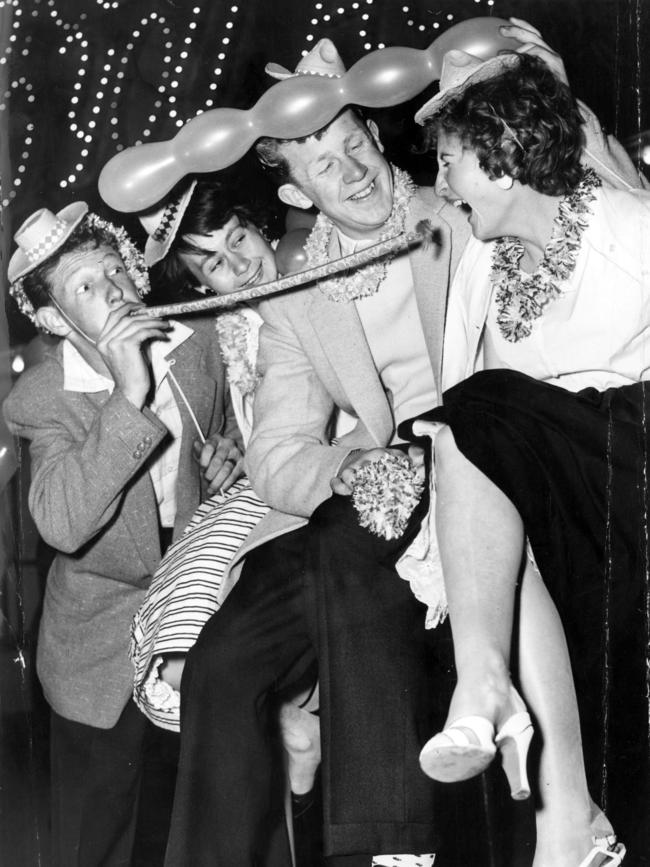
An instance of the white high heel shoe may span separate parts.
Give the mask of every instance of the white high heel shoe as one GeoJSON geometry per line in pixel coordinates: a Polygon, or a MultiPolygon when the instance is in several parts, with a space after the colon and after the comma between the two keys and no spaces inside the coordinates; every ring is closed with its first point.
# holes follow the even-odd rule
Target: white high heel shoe
{"type": "Polygon", "coordinates": [[[497,749],[501,752],[503,768],[509,782],[513,800],[527,799],[530,795],[526,766],[528,751],[533,734],[533,727],[529,714],[525,711],[520,711],[508,718],[495,737],[493,724],[482,716],[471,716],[460,718],[429,740],[420,753],[420,766],[427,776],[441,782],[456,782],[469,779],[485,771],[495,757],[497,749]]]}
{"type": "Polygon", "coordinates": [[[626,853],[625,845],[616,842],[616,837],[611,838],[603,838],[594,840],[595,845],[578,867],[617,867],[621,864],[626,853]]]}
{"type": "Polygon", "coordinates": [[[445,729],[431,738],[422,749],[419,758],[420,765],[424,773],[432,779],[442,782],[455,782],[469,779],[481,773],[490,765],[496,753],[494,738],[494,727],[490,721],[480,716],[468,716],[457,719],[445,729]]]}
{"type": "Polygon", "coordinates": [[[530,797],[531,792],[527,774],[527,757],[529,748],[533,735],[533,726],[528,712],[522,711],[514,714],[507,720],[497,734],[495,740],[496,745],[501,755],[502,765],[511,789],[511,797],[515,800],[524,800],[530,797]]]}

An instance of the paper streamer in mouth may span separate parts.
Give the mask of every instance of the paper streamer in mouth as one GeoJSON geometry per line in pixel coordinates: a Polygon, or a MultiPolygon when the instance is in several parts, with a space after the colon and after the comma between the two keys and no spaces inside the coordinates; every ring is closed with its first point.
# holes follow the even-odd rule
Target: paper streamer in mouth
{"type": "Polygon", "coordinates": [[[139,308],[131,314],[135,316],[141,315],[165,317],[169,316],[176,317],[181,315],[231,307],[246,302],[255,301],[282,292],[308,285],[343,271],[354,270],[371,262],[428,240],[426,235],[418,231],[399,235],[385,240],[347,256],[259,285],[255,285],[224,295],[216,295],[191,301],[139,308]]]}

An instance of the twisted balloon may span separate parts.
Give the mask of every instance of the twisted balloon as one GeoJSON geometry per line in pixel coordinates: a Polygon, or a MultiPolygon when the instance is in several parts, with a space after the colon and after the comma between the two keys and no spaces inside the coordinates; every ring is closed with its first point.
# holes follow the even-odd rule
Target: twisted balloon
{"type": "Polygon", "coordinates": [[[510,23],[500,18],[474,18],[451,27],[424,50],[402,47],[391,47],[371,52],[358,61],[339,78],[314,75],[297,75],[277,82],[248,110],[217,108],[203,113],[187,122],[172,140],[131,147],[113,157],[104,167],[99,178],[99,191],[106,204],[118,210],[128,212],[144,210],[161,200],[186,174],[220,170],[238,161],[260,137],[295,138],[311,134],[326,125],[345,105],[354,104],[371,108],[395,106],[412,98],[439,77],[444,54],[451,49],[461,49],[485,60],[503,49],[514,50],[519,43],[514,39],[500,36],[499,27],[510,23]]]}

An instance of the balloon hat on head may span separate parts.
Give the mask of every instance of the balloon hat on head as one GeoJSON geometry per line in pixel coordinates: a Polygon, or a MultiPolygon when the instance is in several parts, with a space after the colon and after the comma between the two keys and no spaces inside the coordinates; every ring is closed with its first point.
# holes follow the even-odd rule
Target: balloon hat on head
{"type": "MultiPolygon", "coordinates": [[[[500,18],[474,18],[451,27],[424,50],[402,47],[391,47],[371,52],[358,61],[346,72],[327,74],[292,74],[272,64],[270,74],[280,70],[282,77],[248,110],[217,108],[198,115],[186,123],[172,140],[128,148],[115,156],[103,168],[99,178],[99,191],[105,202],[115,209],[128,212],[143,211],[162,199],[186,174],[216,171],[237,162],[260,137],[297,138],[312,134],[327,124],[347,105],[354,104],[369,108],[390,107],[411,99],[440,76],[442,59],[450,49],[460,48],[482,59],[492,56],[502,49],[514,50],[520,43],[500,35],[499,28],[510,23],[500,18]]],[[[319,54],[326,68],[336,63],[329,49],[320,44],[319,54]]]]}
{"type": "Polygon", "coordinates": [[[277,63],[268,63],[264,69],[271,77],[282,80],[302,75],[317,75],[329,78],[341,78],[346,72],[345,67],[333,42],[327,38],[323,38],[298,62],[294,73],[277,63]]]}

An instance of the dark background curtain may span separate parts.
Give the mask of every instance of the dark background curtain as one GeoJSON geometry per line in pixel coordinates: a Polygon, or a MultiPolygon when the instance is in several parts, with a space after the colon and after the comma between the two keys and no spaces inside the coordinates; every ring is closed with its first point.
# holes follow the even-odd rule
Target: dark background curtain
{"type": "MultiPolygon", "coordinates": [[[[136,218],[109,211],[98,196],[97,179],[102,166],[120,149],[142,142],[170,139],[197,112],[220,106],[250,108],[271,83],[263,68],[271,60],[293,69],[302,53],[322,37],[332,37],[347,67],[370,50],[393,44],[425,49],[447,27],[474,16],[517,16],[535,24],[564,59],[575,94],[596,110],[604,126],[623,142],[641,169],[650,164],[650,51],[650,3],[646,0],[299,0],[6,0],[0,0],[0,203],[2,207],[0,280],[6,297],[6,270],[13,231],[36,209],[45,205],[55,211],[74,200],[86,200],[92,209],[125,225],[139,243],[145,239],[136,218]]],[[[47,863],[46,781],[47,715],[34,673],[33,650],[48,554],[30,522],[25,505],[29,471],[25,452],[15,474],[14,443],[0,424],[0,861],[17,866],[47,863]]],[[[411,116],[427,95],[423,93],[409,104],[375,113],[390,157],[425,183],[435,177],[435,159],[414,153],[418,133],[411,116]]],[[[43,344],[10,299],[0,309],[0,400],[22,367],[37,359],[43,344]]],[[[253,159],[244,159],[243,181],[250,196],[274,205],[281,225],[283,214],[253,159]]]]}

